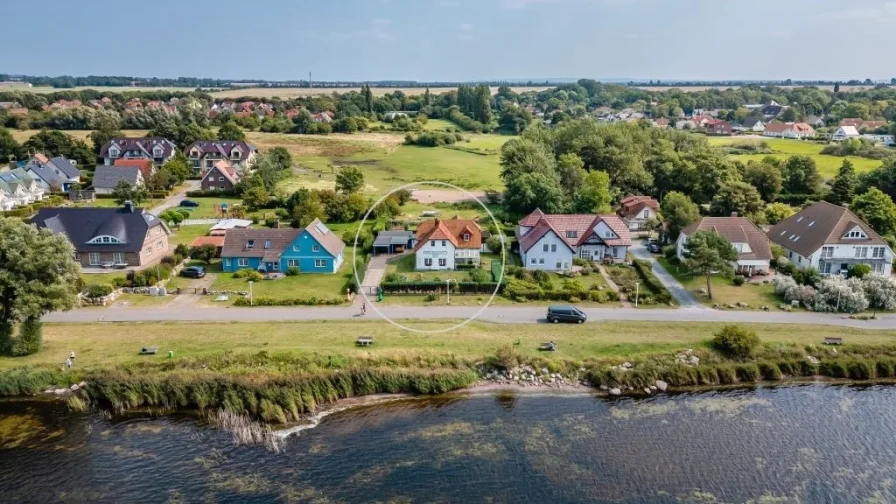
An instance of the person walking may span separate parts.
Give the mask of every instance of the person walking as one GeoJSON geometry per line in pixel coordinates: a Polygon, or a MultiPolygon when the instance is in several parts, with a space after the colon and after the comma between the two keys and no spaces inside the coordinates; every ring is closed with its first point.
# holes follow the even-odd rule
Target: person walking
{"type": "Polygon", "coordinates": [[[361,316],[365,316],[366,314],[366,302],[364,303],[362,303],[361,312],[361,316]]]}

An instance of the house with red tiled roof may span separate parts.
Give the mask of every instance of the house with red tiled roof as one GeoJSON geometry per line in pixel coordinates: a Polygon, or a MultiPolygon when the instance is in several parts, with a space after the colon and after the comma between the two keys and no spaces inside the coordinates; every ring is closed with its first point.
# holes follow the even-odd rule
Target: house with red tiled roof
{"type": "Polygon", "coordinates": [[[631,244],[631,236],[627,223],[618,215],[564,214],[544,214],[539,208],[519,222],[517,233],[519,241],[521,257],[526,268],[554,271],[562,271],[571,269],[574,257],[592,261],[606,261],[621,262],[625,261],[628,248],[631,244]]]}
{"type": "Polygon", "coordinates": [[[729,217],[704,217],[683,229],[676,243],[678,259],[685,259],[687,239],[699,231],[709,231],[724,237],[730,242],[737,252],[737,259],[733,265],[737,273],[749,276],[756,274],[766,274],[769,270],[772,255],[769,240],[763,231],[746,218],[735,216],[729,217]]]}
{"type": "Polygon", "coordinates": [[[133,166],[137,167],[140,171],[144,180],[149,178],[155,171],[155,165],[151,159],[139,158],[126,158],[122,159],[116,159],[112,165],[116,167],[124,167],[133,166]]]}
{"type": "Polygon", "coordinates": [[[437,219],[425,221],[416,230],[416,244],[414,248],[416,270],[453,270],[457,264],[479,264],[482,245],[482,231],[479,225],[473,220],[456,217],[447,220],[437,219]]]}
{"type": "Polygon", "coordinates": [[[656,219],[659,208],[659,202],[650,196],[636,195],[629,195],[622,199],[617,213],[626,223],[631,231],[638,231],[647,229],[647,223],[652,219],[656,219]]]}
{"type": "Polygon", "coordinates": [[[764,127],[763,136],[779,138],[802,139],[815,137],[816,133],[813,127],[805,123],[790,123],[770,122],[764,127]]]}

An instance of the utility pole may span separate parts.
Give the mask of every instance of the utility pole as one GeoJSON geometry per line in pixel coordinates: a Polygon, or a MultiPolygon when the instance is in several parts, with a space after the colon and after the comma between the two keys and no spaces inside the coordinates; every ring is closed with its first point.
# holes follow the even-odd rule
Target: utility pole
{"type": "Polygon", "coordinates": [[[313,88],[312,76],[312,72],[310,70],[309,72],[309,88],[313,88]]]}

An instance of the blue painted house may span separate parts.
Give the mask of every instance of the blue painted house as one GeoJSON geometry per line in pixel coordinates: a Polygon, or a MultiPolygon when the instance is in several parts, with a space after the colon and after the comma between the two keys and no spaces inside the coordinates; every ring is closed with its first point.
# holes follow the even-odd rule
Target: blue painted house
{"type": "Polygon", "coordinates": [[[343,264],[345,243],[317,219],[303,229],[232,229],[227,232],[221,254],[223,271],[230,272],[249,268],[265,272],[284,272],[291,267],[298,267],[302,273],[336,273],[343,264]]]}

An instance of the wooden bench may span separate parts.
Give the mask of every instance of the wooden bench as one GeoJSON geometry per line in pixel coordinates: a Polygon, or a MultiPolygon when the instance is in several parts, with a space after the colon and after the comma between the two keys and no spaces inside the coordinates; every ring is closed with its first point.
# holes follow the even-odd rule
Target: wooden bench
{"type": "Polygon", "coordinates": [[[358,337],[356,341],[356,345],[359,346],[366,347],[372,345],[374,341],[372,337],[366,336],[362,336],[364,337],[358,337]]]}
{"type": "Polygon", "coordinates": [[[826,337],[823,343],[826,345],[842,345],[842,338],[838,337],[826,337]]]}

